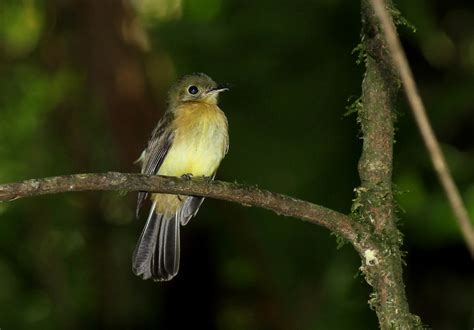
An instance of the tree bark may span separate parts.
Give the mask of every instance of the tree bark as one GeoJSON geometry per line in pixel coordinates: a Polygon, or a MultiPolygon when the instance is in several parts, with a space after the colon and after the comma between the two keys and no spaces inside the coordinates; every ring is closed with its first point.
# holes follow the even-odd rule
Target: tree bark
{"type": "Polygon", "coordinates": [[[363,264],[361,268],[368,284],[372,286],[374,290],[369,303],[376,311],[381,329],[411,329],[421,327],[420,318],[410,313],[402,277],[402,254],[400,248],[403,239],[396,226],[396,205],[393,198],[392,185],[393,151],[395,112],[395,102],[400,86],[399,79],[393,66],[388,48],[372,7],[367,0],[362,0],[362,46],[364,53],[366,70],[362,85],[362,105],[359,109],[358,116],[363,135],[363,148],[358,168],[362,186],[356,189],[357,195],[353,207],[355,218],[370,227],[371,234],[367,238],[367,242],[371,247],[361,253],[363,264]]]}

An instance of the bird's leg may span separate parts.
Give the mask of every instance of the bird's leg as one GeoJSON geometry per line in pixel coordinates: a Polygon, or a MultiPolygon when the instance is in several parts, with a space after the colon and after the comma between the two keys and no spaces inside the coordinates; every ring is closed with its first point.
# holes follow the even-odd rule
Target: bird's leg
{"type": "Polygon", "coordinates": [[[201,178],[207,183],[211,183],[214,179],[214,176],[202,176],[201,178]]]}
{"type": "Polygon", "coordinates": [[[193,174],[191,173],[186,173],[182,175],[181,178],[188,180],[191,180],[193,178],[193,174]]]}
{"type": "MultiPolygon", "coordinates": [[[[193,174],[191,173],[186,173],[182,175],[181,174],[181,178],[187,180],[191,180],[193,178],[193,174]]],[[[187,196],[177,195],[177,196],[179,200],[179,201],[183,201],[187,196]]]]}

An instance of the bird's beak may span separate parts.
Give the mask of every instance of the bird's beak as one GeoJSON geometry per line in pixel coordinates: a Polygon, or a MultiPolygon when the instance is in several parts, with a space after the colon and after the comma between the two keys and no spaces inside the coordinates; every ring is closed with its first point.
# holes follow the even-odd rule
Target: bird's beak
{"type": "Polygon", "coordinates": [[[224,91],[228,91],[229,89],[229,85],[227,84],[218,84],[217,86],[208,90],[207,93],[219,93],[224,91]]]}

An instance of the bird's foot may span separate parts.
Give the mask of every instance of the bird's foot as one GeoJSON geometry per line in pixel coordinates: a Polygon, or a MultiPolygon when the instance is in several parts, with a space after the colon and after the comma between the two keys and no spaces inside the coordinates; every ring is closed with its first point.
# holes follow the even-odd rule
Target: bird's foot
{"type": "Polygon", "coordinates": [[[214,177],[212,176],[203,176],[201,177],[205,182],[210,183],[214,180],[214,177]]]}
{"type": "Polygon", "coordinates": [[[191,173],[188,173],[184,174],[180,177],[187,180],[191,180],[193,178],[193,174],[191,173]]]}

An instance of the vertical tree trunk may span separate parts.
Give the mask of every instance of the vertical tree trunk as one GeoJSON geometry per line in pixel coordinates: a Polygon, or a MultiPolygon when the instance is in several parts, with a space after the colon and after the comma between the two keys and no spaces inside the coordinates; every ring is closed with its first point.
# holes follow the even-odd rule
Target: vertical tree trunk
{"type": "Polygon", "coordinates": [[[400,84],[392,64],[388,49],[372,8],[366,0],[362,0],[362,41],[366,70],[362,84],[362,104],[358,114],[363,136],[363,149],[359,164],[359,173],[362,185],[358,188],[354,207],[357,220],[366,224],[371,230],[370,236],[366,238],[363,249],[359,251],[363,261],[362,271],[368,283],[374,289],[369,302],[376,312],[381,329],[411,329],[421,327],[420,318],[410,313],[402,277],[402,254],[400,250],[402,238],[396,226],[396,206],[393,198],[392,185],[392,167],[395,113],[395,103],[400,84]]]}

